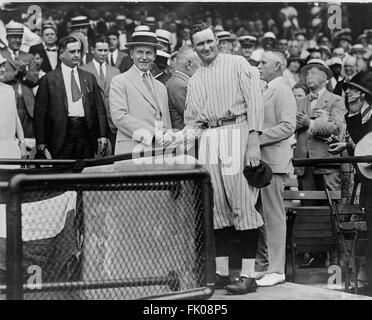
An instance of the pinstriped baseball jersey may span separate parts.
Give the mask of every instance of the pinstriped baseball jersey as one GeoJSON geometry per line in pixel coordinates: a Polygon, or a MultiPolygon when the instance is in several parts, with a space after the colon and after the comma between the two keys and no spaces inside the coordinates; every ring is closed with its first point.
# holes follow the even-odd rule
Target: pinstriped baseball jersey
{"type": "Polygon", "coordinates": [[[263,222],[261,217],[255,208],[259,190],[249,186],[243,174],[244,160],[248,135],[251,130],[262,131],[263,119],[263,104],[258,71],[254,68],[241,56],[227,55],[220,53],[210,65],[199,68],[189,81],[186,100],[185,119],[185,130],[199,127],[198,122],[214,121],[225,118],[229,118],[243,114],[247,114],[247,119],[237,124],[204,130],[197,130],[198,136],[201,136],[199,150],[199,161],[210,172],[214,191],[214,228],[219,229],[229,226],[234,226],[238,230],[254,229],[262,226],[263,222]]]}

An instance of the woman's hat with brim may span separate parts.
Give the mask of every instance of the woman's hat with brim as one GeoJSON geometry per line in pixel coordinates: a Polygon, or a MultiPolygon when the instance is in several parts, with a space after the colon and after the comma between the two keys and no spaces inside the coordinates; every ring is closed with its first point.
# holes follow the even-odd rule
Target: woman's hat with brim
{"type": "Polygon", "coordinates": [[[158,45],[158,40],[156,34],[152,32],[144,31],[140,32],[134,32],[132,35],[132,41],[125,44],[125,47],[129,49],[138,46],[150,46],[155,48],[156,49],[160,49],[164,48],[159,44],[158,45]]]}
{"type": "Polygon", "coordinates": [[[345,92],[347,88],[352,87],[353,87],[362,91],[367,94],[372,98],[372,72],[370,71],[359,71],[354,77],[350,79],[350,81],[344,83],[343,86],[345,92]]]}
{"type": "Polygon", "coordinates": [[[310,59],[306,65],[302,67],[300,73],[302,74],[300,75],[306,76],[307,71],[313,68],[317,68],[326,73],[327,74],[327,78],[328,80],[333,77],[333,73],[331,70],[323,60],[319,59],[310,59]]]}
{"type": "MultiPolygon", "coordinates": [[[[372,132],[369,132],[356,144],[354,152],[355,156],[366,156],[371,155],[372,145],[372,132]]],[[[367,179],[372,179],[372,163],[357,163],[358,168],[364,177],[369,178],[367,179]]]]}

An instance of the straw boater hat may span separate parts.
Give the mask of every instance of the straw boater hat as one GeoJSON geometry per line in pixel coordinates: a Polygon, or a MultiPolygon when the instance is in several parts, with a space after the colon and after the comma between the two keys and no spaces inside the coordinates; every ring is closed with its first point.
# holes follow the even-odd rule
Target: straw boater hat
{"type": "Polygon", "coordinates": [[[159,44],[158,45],[158,40],[156,34],[152,32],[144,31],[142,32],[134,32],[132,35],[132,41],[125,44],[125,47],[129,49],[134,47],[143,45],[150,46],[154,47],[156,49],[160,49],[164,48],[159,44]]]}
{"type": "Polygon", "coordinates": [[[247,35],[246,36],[242,36],[238,37],[238,40],[241,46],[244,47],[250,47],[255,46],[257,42],[257,38],[253,36],[247,35]]]}
{"type": "Polygon", "coordinates": [[[24,31],[24,27],[22,24],[12,21],[11,21],[5,26],[6,30],[6,34],[9,35],[16,35],[23,36],[24,31]]]}
{"type": "Polygon", "coordinates": [[[136,27],[135,26],[134,32],[150,31],[150,27],[146,25],[140,25],[136,27]]]}
{"type": "Polygon", "coordinates": [[[159,41],[168,45],[171,43],[171,33],[169,31],[162,29],[157,29],[155,32],[158,39],[158,41],[159,41]]]}
{"type": "Polygon", "coordinates": [[[301,68],[300,72],[302,76],[306,76],[307,71],[311,69],[312,68],[317,68],[323,71],[327,74],[327,78],[328,80],[333,77],[333,73],[331,70],[323,60],[319,59],[310,59],[307,64],[301,68]]]}
{"type": "Polygon", "coordinates": [[[77,17],[72,17],[70,20],[71,24],[71,28],[79,27],[83,27],[84,26],[89,27],[90,25],[90,23],[87,17],[85,16],[75,16],[77,17]]]}
{"type": "Polygon", "coordinates": [[[234,42],[235,40],[232,36],[230,32],[226,31],[221,31],[216,33],[216,37],[217,37],[219,41],[227,41],[234,42]]]}
{"type": "MultiPolygon", "coordinates": [[[[372,132],[369,132],[356,144],[354,152],[355,156],[363,156],[372,155],[372,132]]],[[[357,163],[358,168],[364,177],[369,178],[367,179],[372,179],[372,163],[357,163]]]]}

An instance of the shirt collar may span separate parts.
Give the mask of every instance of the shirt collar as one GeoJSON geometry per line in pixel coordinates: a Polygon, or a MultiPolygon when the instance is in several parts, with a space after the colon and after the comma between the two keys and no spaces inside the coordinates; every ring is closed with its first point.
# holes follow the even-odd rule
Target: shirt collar
{"type": "Polygon", "coordinates": [[[280,77],[277,77],[271,80],[268,84],[268,88],[272,88],[275,87],[276,84],[282,81],[283,81],[283,77],[282,76],[278,76],[280,77]]]}
{"type": "Polygon", "coordinates": [[[73,68],[72,68],[68,66],[62,62],[61,65],[62,70],[65,70],[63,71],[71,73],[71,70],[74,70],[75,75],[76,74],[78,70],[77,66],[76,66],[73,68]]]}
{"type": "Polygon", "coordinates": [[[140,75],[142,78],[144,74],[145,74],[146,72],[149,77],[151,73],[149,72],[151,71],[145,71],[147,72],[141,71],[135,64],[133,65],[134,67],[140,75]]]}
{"type": "MultiPolygon", "coordinates": [[[[101,64],[93,58],[92,60],[94,65],[96,68],[97,69],[99,69],[101,64]]],[[[104,68],[105,68],[106,63],[104,61],[102,64],[103,69],[104,68]]]]}
{"type": "MultiPolygon", "coordinates": [[[[55,50],[53,49],[57,50],[57,46],[55,45],[51,47],[48,49],[52,49],[55,50]]],[[[47,47],[48,48],[46,44],[44,43],[46,42],[43,42],[43,46],[46,51],[47,51],[47,47]]]]}

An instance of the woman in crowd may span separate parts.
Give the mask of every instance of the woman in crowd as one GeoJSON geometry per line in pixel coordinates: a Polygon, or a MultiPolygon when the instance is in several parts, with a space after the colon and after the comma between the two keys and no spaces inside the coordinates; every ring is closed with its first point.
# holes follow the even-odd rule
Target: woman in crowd
{"type": "Polygon", "coordinates": [[[284,81],[288,84],[288,86],[292,89],[294,85],[300,81],[300,69],[303,63],[302,59],[298,57],[289,57],[287,60],[287,67],[283,74],[284,81]]]}

